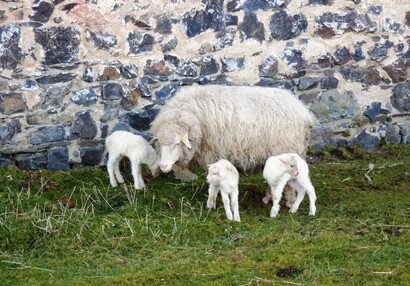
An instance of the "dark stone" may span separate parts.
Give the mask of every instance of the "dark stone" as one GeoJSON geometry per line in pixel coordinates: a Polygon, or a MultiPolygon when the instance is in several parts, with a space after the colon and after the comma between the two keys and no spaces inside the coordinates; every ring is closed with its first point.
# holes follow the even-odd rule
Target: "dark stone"
{"type": "Polygon", "coordinates": [[[381,6],[369,6],[368,8],[368,12],[371,14],[376,15],[380,15],[383,11],[383,7],[381,6]]]}
{"type": "Polygon", "coordinates": [[[256,13],[246,12],[244,16],[243,21],[238,27],[238,31],[240,32],[240,36],[241,40],[242,41],[250,39],[254,39],[260,43],[265,40],[265,32],[264,25],[263,23],[258,21],[256,13]]]}
{"type": "Polygon", "coordinates": [[[178,67],[180,62],[180,61],[177,56],[167,55],[168,54],[164,55],[164,59],[165,61],[170,63],[174,65],[176,67],[178,67]]]}
{"type": "Polygon", "coordinates": [[[39,1],[35,1],[32,6],[32,13],[28,16],[31,20],[43,23],[47,22],[51,16],[54,10],[54,5],[50,3],[43,1],[37,2],[39,1]]]}
{"type": "Polygon", "coordinates": [[[39,95],[40,100],[40,104],[41,104],[43,109],[48,108],[49,106],[58,107],[62,107],[65,96],[69,94],[71,90],[71,87],[59,86],[48,86],[44,88],[44,89],[39,95]]]}
{"type": "Polygon", "coordinates": [[[303,69],[307,67],[307,63],[304,56],[303,52],[301,50],[293,49],[285,49],[284,51],[280,53],[280,56],[283,62],[294,69],[298,70],[303,69]]]}
{"type": "Polygon", "coordinates": [[[215,51],[220,50],[228,46],[232,46],[236,35],[236,29],[232,28],[228,28],[228,29],[216,33],[215,35],[217,40],[215,45],[214,46],[215,51]]]}
{"type": "Polygon", "coordinates": [[[345,46],[342,47],[337,49],[333,55],[332,54],[332,58],[335,64],[342,65],[343,65],[352,59],[349,51],[345,46]]]}
{"type": "Polygon", "coordinates": [[[43,126],[37,129],[36,131],[29,133],[29,140],[30,144],[40,144],[49,142],[62,141],[66,140],[67,139],[65,130],[64,126],[60,125],[56,126],[43,126]]]}
{"type": "Polygon", "coordinates": [[[164,14],[157,17],[157,22],[156,26],[155,31],[160,34],[168,34],[172,33],[172,23],[168,16],[169,15],[164,14]]]}
{"type": "Polygon", "coordinates": [[[102,138],[104,139],[105,138],[108,136],[108,124],[104,123],[100,123],[101,137],[102,138]]]}
{"type": "Polygon", "coordinates": [[[227,11],[230,12],[236,12],[240,10],[241,8],[241,1],[239,0],[232,0],[228,2],[227,3],[227,11]]]}
{"type": "Polygon", "coordinates": [[[142,77],[141,82],[141,83],[148,84],[153,84],[155,85],[159,83],[160,81],[154,77],[150,75],[146,75],[142,77]]]}
{"type": "Polygon", "coordinates": [[[88,66],[88,67],[85,68],[84,71],[82,78],[84,81],[89,82],[93,82],[94,80],[93,68],[88,66]]]}
{"type": "Polygon", "coordinates": [[[138,75],[138,70],[134,65],[130,63],[125,63],[127,64],[123,64],[120,68],[121,73],[124,78],[129,79],[136,78],[138,75]]]}
{"type": "Polygon", "coordinates": [[[191,10],[190,12],[186,12],[183,16],[182,22],[184,31],[186,35],[190,38],[194,37],[200,34],[209,29],[216,31],[220,31],[225,29],[225,16],[224,11],[223,0],[202,0],[202,5],[204,9],[199,11],[191,10]]]}
{"type": "Polygon", "coordinates": [[[166,100],[170,98],[175,95],[179,88],[178,84],[174,83],[173,83],[166,85],[161,89],[160,90],[155,92],[156,97],[156,101],[160,103],[160,104],[164,104],[166,100]]]}
{"type": "Polygon", "coordinates": [[[410,27],[410,10],[406,12],[405,19],[405,24],[409,29],[410,27]]]}
{"type": "Polygon", "coordinates": [[[111,132],[112,133],[116,131],[130,131],[130,126],[127,119],[121,118],[120,119],[116,125],[113,128],[111,132]]]}
{"type": "Polygon", "coordinates": [[[144,131],[149,130],[151,122],[153,121],[159,112],[159,109],[156,109],[152,108],[147,110],[142,110],[134,112],[127,113],[127,120],[130,126],[134,129],[140,131],[144,131]]]}
{"type": "Polygon", "coordinates": [[[352,56],[355,61],[359,61],[365,59],[365,56],[361,48],[360,47],[356,47],[353,54],[352,55],[352,56]]]}
{"type": "Polygon", "coordinates": [[[399,31],[400,27],[400,23],[393,20],[394,19],[388,18],[384,18],[382,22],[382,32],[395,32],[399,31]]]}
{"type": "Polygon", "coordinates": [[[44,50],[45,56],[43,64],[49,65],[63,63],[70,63],[78,61],[78,57],[80,42],[80,33],[78,29],[73,27],[66,27],[58,26],[56,27],[51,27],[40,29],[34,29],[35,37],[36,42],[40,43],[44,50]]]}
{"type": "Polygon", "coordinates": [[[346,81],[351,82],[361,82],[362,78],[362,72],[355,69],[352,69],[348,67],[341,66],[339,69],[340,72],[342,76],[346,81]]]}
{"type": "Polygon", "coordinates": [[[194,79],[190,78],[185,78],[181,80],[180,80],[178,84],[181,86],[190,85],[192,85],[194,83],[194,79]]]}
{"type": "Polygon", "coordinates": [[[377,22],[371,21],[370,17],[366,14],[359,14],[355,12],[351,12],[343,16],[336,13],[327,12],[315,18],[316,26],[315,24],[316,29],[314,34],[323,38],[331,38],[337,35],[343,34],[347,32],[366,32],[370,33],[377,32],[377,22]]]}
{"type": "Polygon", "coordinates": [[[332,128],[327,124],[320,124],[313,127],[311,133],[310,139],[309,146],[313,151],[320,152],[327,145],[333,145],[333,146],[337,145],[337,141],[334,137],[334,132],[332,128]]]}
{"type": "Polygon", "coordinates": [[[162,44],[161,43],[160,48],[163,53],[166,53],[175,49],[178,44],[178,40],[175,38],[173,39],[171,39],[168,43],[164,44],[162,44]]]}
{"type": "Polygon", "coordinates": [[[227,82],[226,75],[224,74],[219,74],[215,76],[211,76],[210,78],[210,82],[211,84],[220,85],[228,85],[229,83],[227,82]]]}
{"type": "Polygon", "coordinates": [[[81,163],[85,165],[94,166],[99,164],[102,159],[104,151],[104,146],[93,146],[89,147],[85,146],[87,147],[79,147],[80,151],[81,163]]]}
{"type": "Polygon", "coordinates": [[[309,5],[328,5],[328,6],[333,4],[334,2],[334,0],[309,0],[309,5]]]}
{"type": "Polygon", "coordinates": [[[406,80],[408,76],[407,71],[407,70],[410,66],[410,62],[402,59],[397,59],[396,61],[389,65],[381,67],[383,68],[392,80],[394,84],[406,80]]]}
{"type": "Polygon", "coordinates": [[[395,47],[394,45],[394,49],[395,53],[402,53],[404,49],[404,44],[401,42],[399,42],[395,47]]]}
{"type": "Polygon", "coordinates": [[[13,93],[15,92],[7,93],[1,93],[0,91],[0,113],[4,114],[5,115],[9,115],[25,111],[26,107],[23,99],[23,95],[20,93],[13,93]]]}
{"type": "Polygon", "coordinates": [[[378,62],[382,60],[387,57],[387,55],[390,44],[389,44],[387,40],[385,44],[376,43],[372,48],[371,46],[368,52],[369,55],[371,60],[378,61],[378,62]]]}
{"type": "Polygon", "coordinates": [[[129,54],[139,55],[137,54],[147,53],[152,51],[154,42],[154,38],[151,34],[144,32],[131,32],[133,33],[129,33],[127,40],[129,45],[130,50],[129,54]]]}
{"type": "Polygon", "coordinates": [[[120,69],[115,66],[106,66],[99,70],[98,81],[112,81],[116,80],[120,78],[120,69]]]}
{"type": "Polygon", "coordinates": [[[66,171],[70,170],[69,161],[69,152],[67,147],[63,147],[59,148],[53,148],[48,150],[47,153],[48,169],[52,170],[53,171],[66,171]]]}
{"type": "Polygon", "coordinates": [[[96,103],[97,101],[97,96],[94,91],[92,87],[87,87],[89,88],[84,88],[77,91],[73,91],[73,95],[71,98],[71,102],[72,100],[75,104],[80,105],[88,106],[96,103]]]}
{"type": "Polygon", "coordinates": [[[359,148],[368,152],[372,152],[376,150],[380,143],[380,141],[378,137],[370,135],[364,128],[358,136],[349,141],[347,145],[350,146],[357,145],[359,148]]]}
{"type": "Polygon", "coordinates": [[[247,12],[252,12],[260,10],[266,11],[268,10],[282,8],[286,8],[289,3],[292,0],[246,0],[242,7],[243,10],[247,12]]]}
{"type": "Polygon", "coordinates": [[[368,106],[366,111],[363,112],[363,115],[367,117],[371,120],[373,120],[376,116],[380,114],[381,108],[381,102],[374,102],[370,105],[372,106],[368,106]]]}
{"type": "Polygon", "coordinates": [[[299,96],[300,101],[302,101],[305,105],[309,105],[316,101],[319,95],[319,92],[317,91],[310,91],[305,93],[304,93],[299,96]]]}
{"type": "Polygon", "coordinates": [[[212,56],[204,56],[200,59],[199,63],[200,67],[200,75],[208,75],[217,73],[219,69],[219,65],[215,58],[212,56]]]}
{"type": "Polygon", "coordinates": [[[387,143],[400,144],[401,142],[401,136],[399,133],[399,132],[391,123],[385,122],[383,127],[379,128],[379,132],[382,131],[386,132],[385,133],[385,136],[384,136],[387,143]]]}
{"type": "Polygon", "coordinates": [[[107,100],[117,100],[123,97],[124,94],[123,89],[121,85],[117,83],[108,83],[102,85],[101,92],[102,99],[107,100]]]}
{"type": "Polygon", "coordinates": [[[9,166],[14,165],[14,161],[13,163],[12,158],[6,158],[2,157],[1,153],[0,155],[0,167],[4,167],[2,168],[9,166]]]}
{"type": "Polygon", "coordinates": [[[255,83],[255,86],[270,87],[275,88],[279,88],[286,89],[292,91],[293,91],[294,87],[293,83],[291,81],[287,80],[277,80],[270,78],[261,78],[259,82],[255,83]]]}
{"type": "Polygon", "coordinates": [[[17,166],[21,169],[27,169],[31,170],[46,169],[48,164],[47,163],[47,158],[45,154],[43,153],[37,153],[33,154],[17,154],[15,157],[15,162],[17,166]]]}
{"type": "Polygon", "coordinates": [[[407,82],[397,84],[393,89],[392,94],[391,98],[390,96],[390,101],[393,107],[399,111],[402,112],[406,112],[410,111],[410,103],[409,99],[410,95],[410,80],[405,81],[407,82]]]}
{"type": "Polygon", "coordinates": [[[189,60],[186,60],[179,64],[176,70],[176,74],[183,76],[196,77],[198,73],[197,71],[197,67],[189,60]]]}
{"type": "Polygon", "coordinates": [[[238,16],[229,14],[228,14],[225,15],[225,20],[226,26],[234,26],[238,25],[238,16]]]}
{"type": "Polygon", "coordinates": [[[82,139],[90,139],[94,138],[97,134],[97,126],[93,118],[92,118],[90,110],[84,110],[86,111],[81,111],[76,114],[71,126],[71,130],[70,140],[73,140],[81,138],[82,139]]]}
{"type": "Polygon", "coordinates": [[[272,37],[277,40],[287,40],[298,36],[307,29],[308,25],[306,17],[302,14],[298,14],[290,15],[285,11],[281,11],[273,14],[270,19],[270,25],[269,25],[272,37]]]}
{"type": "Polygon", "coordinates": [[[21,124],[19,120],[17,119],[12,119],[8,124],[4,126],[0,126],[0,143],[3,145],[10,144],[12,139],[17,133],[21,132],[21,124]]]}
{"type": "Polygon", "coordinates": [[[276,74],[278,70],[278,61],[277,57],[274,54],[270,54],[259,66],[259,76],[262,77],[271,77],[273,78],[276,74]]]}
{"type": "Polygon", "coordinates": [[[90,30],[91,37],[95,46],[98,48],[105,49],[109,49],[116,46],[117,44],[117,37],[114,35],[108,33],[104,33],[92,32],[90,30]]]}
{"type": "Polygon", "coordinates": [[[73,78],[77,76],[77,74],[76,73],[66,72],[63,72],[59,73],[53,73],[43,76],[36,78],[37,83],[44,85],[54,84],[68,82],[72,80],[73,78]]]}
{"type": "Polygon", "coordinates": [[[221,60],[222,64],[222,71],[225,72],[231,72],[243,70],[245,67],[245,57],[226,56],[222,56],[221,60]]]}
{"type": "Polygon", "coordinates": [[[330,54],[325,54],[327,55],[323,55],[318,58],[318,66],[321,68],[326,68],[330,67],[331,63],[330,58],[330,54]]]}
{"type": "Polygon", "coordinates": [[[382,79],[377,69],[373,68],[369,68],[362,74],[362,78],[361,82],[363,86],[379,85],[382,80],[382,79]]]}
{"type": "Polygon", "coordinates": [[[144,68],[144,74],[148,75],[157,76],[168,76],[172,75],[174,71],[169,67],[165,61],[161,60],[147,60],[145,65],[144,68]]]}
{"type": "Polygon", "coordinates": [[[314,88],[318,86],[321,81],[322,78],[318,77],[304,77],[299,79],[297,86],[299,90],[306,90],[314,88]]]}
{"type": "Polygon", "coordinates": [[[351,116],[361,115],[361,110],[360,106],[357,101],[357,99],[351,91],[342,91],[341,93],[336,89],[332,89],[322,93],[318,98],[312,105],[310,109],[316,116],[320,122],[327,122],[332,121],[351,116]]]}
{"type": "Polygon", "coordinates": [[[339,81],[337,78],[333,77],[323,77],[321,81],[321,88],[324,89],[333,89],[337,88],[339,81]]]}
{"type": "Polygon", "coordinates": [[[4,69],[11,69],[9,70],[15,69],[20,62],[23,55],[22,53],[21,36],[21,29],[18,25],[12,24],[6,24],[0,27],[0,71],[4,69]]]}
{"type": "Polygon", "coordinates": [[[100,121],[105,122],[115,119],[119,114],[120,109],[120,105],[118,101],[105,101],[107,102],[103,102],[104,110],[103,114],[100,119],[100,121]]]}
{"type": "Polygon", "coordinates": [[[21,87],[20,89],[26,91],[34,91],[38,89],[39,87],[40,86],[36,83],[38,82],[32,81],[34,80],[27,79],[21,87]]]}
{"type": "Polygon", "coordinates": [[[193,81],[201,85],[206,85],[210,83],[210,81],[207,77],[203,76],[201,76],[199,77],[193,81]]]}

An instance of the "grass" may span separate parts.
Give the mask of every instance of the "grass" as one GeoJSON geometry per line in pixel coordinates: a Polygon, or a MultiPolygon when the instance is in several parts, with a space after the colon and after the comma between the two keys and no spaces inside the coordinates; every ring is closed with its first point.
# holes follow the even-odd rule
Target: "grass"
{"type": "Polygon", "coordinates": [[[385,146],[373,154],[362,153],[355,149],[326,149],[326,155],[310,162],[311,178],[317,194],[317,216],[308,217],[308,200],[306,196],[297,214],[290,215],[283,205],[277,219],[269,219],[270,206],[260,204],[267,186],[260,173],[241,177],[239,186],[241,223],[227,221],[220,198],[215,211],[206,209],[207,189],[204,169],[194,168],[200,179],[192,183],[181,183],[164,174],[154,179],[146,177],[147,190],[135,191],[129,176],[127,183],[115,189],[109,186],[108,174],[104,170],[90,169],[65,172],[37,171],[19,171],[16,167],[0,168],[0,285],[240,285],[376,285],[406,285],[410,281],[409,268],[410,152],[410,144],[403,146],[385,146]]]}

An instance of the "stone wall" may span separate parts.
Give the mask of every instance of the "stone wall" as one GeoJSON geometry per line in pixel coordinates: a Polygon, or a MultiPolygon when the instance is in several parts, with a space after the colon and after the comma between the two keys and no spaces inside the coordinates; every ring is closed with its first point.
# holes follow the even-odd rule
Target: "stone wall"
{"type": "Polygon", "coordinates": [[[15,164],[21,168],[63,170],[99,164],[102,160],[104,138],[114,130],[148,133],[149,125],[165,101],[182,86],[196,84],[255,85],[290,89],[315,113],[320,122],[313,130],[311,147],[318,152],[325,144],[344,145],[363,143],[366,150],[372,151],[382,138],[389,142],[400,144],[408,142],[410,81],[408,80],[410,48],[410,5],[408,0],[227,0],[72,0],[0,0],[0,166],[15,164]]]}

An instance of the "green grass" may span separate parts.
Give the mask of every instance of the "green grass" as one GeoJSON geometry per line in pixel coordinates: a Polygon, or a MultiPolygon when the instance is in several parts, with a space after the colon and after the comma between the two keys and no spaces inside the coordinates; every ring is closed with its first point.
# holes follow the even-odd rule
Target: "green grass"
{"type": "Polygon", "coordinates": [[[103,170],[91,169],[67,172],[35,171],[19,171],[14,167],[0,168],[0,285],[250,285],[407,285],[410,280],[409,246],[410,174],[410,144],[403,146],[386,146],[373,155],[354,150],[326,148],[326,155],[310,163],[311,178],[317,194],[317,216],[308,217],[308,198],[306,197],[297,213],[290,216],[283,205],[276,219],[269,219],[271,205],[266,206],[260,203],[267,186],[260,173],[248,176],[242,175],[240,181],[240,209],[242,222],[238,223],[227,221],[220,198],[216,210],[206,209],[207,189],[204,169],[194,168],[200,179],[192,183],[181,183],[164,174],[154,179],[146,177],[147,190],[134,191],[129,175],[127,183],[115,189],[109,186],[108,174],[103,170]],[[368,172],[369,163],[374,163],[374,169],[368,172]]]}

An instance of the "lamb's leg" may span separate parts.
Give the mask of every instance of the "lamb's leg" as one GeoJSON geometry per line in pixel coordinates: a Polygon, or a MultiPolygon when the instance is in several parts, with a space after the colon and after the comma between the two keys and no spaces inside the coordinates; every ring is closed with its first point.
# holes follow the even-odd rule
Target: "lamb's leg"
{"type": "Polygon", "coordinates": [[[305,187],[298,181],[292,181],[288,182],[291,187],[297,190],[297,196],[295,201],[289,211],[291,213],[295,213],[298,209],[305,195],[306,191],[305,187]]]}
{"type": "Polygon", "coordinates": [[[286,185],[285,188],[285,196],[286,206],[289,208],[291,208],[296,199],[296,193],[295,189],[292,188],[288,185],[286,185]]]}
{"type": "Polygon", "coordinates": [[[172,169],[174,172],[174,177],[179,180],[186,182],[188,182],[193,181],[198,179],[198,176],[190,171],[186,168],[182,168],[177,165],[174,164],[172,168],[172,169]]]}
{"type": "Polygon", "coordinates": [[[232,220],[233,218],[232,212],[231,209],[229,195],[226,193],[222,191],[221,190],[221,194],[224,207],[228,220],[232,220]]]}
{"type": "Polygon", "coordinates": [[[117,186],[117,182],[114,175],[115,165],[117,161],[115,157],[110,154],[107,163],[107,170],[109,175],[111,187],[116,188],[117,186]]]}
{"type": "Polygon", "coordinates": [[[209,187],[208,192],[209,196],[208,194],[207,208],[216,208],[216,199],[218,192],[215,187],[214,184],[210,184],[209,187]]]}
{"type": "Polygon", "coordinates": [[[316,205],[315,207],[316,197],[315,190],[309,179],[309,184],[307,184],[306,189],[309,199],[310,203],[309,214],[310,216],[314,216],[316,212],[316,205]]]}
{"type": "Polygon", "coordinates": [[[276,186],[271,186],[272,194],[273,205],[271,211],[270,216],[271,218],[275,218],[277,215],[280,209],[280,207],[279,203],[281,199],[283,190],[285,186],[288,179],[289,178],[283,177],[279,180],[279,181],[276,186]]]}
{"type": "Polygon", "coordinates": [[[267,188],[265,197],[262,200],[265,205],[267,205],[268,204],[271,199],[272,201],[272,194],[270,186],[267,187],[269,188],[267,188]]]}
{"type": "Polygon", "coordinates": [[[120,161],[122,158],[121,156],[116,158],[114,166],[115,166],[114,170],[115,176],[119,184],[120,182],[120,184],[124,183],[124,180],[119,169],[119,165],[120,161]]]}
{"type": "Polygon", "coordinates": [[[142,180],[142,173],[141,175],[142,170],[141,169],[141,165],[137,162],[132,161],[131,164],[132,169],[132,173],[134,180],[134,188],[137,189],[141,189],[145,188],[145,185],[143,180],[140,181],[140,177],[142,180]]]}
{"type": "Polygon", "coordinates": [[[240,222],[239,205],[238,200],[239,192],[237,188],[236,190],[231,193],[230,196],[231,204],[231,208],[233,212],[233,220],[239,222],[240,222]]]}

